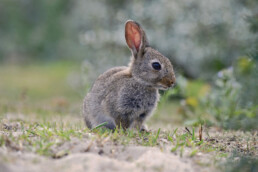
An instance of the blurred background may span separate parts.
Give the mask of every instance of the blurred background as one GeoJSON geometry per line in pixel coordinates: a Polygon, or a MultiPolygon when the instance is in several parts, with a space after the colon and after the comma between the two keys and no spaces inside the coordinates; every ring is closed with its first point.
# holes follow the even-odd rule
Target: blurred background
{"type": "Polygon", "coordinates": [[[128,18],[140,22],[146,32],[151,45],[170,59],[175,68],[177,79],[177,88],[165,92],[161,92],[162,96],[158,109],[149,122],[156,126],[167,125],[194,125],[205,124],[209,126],[213,125],[228,129],[241,129],[246,130],[257,129],[258,115],[258,95],[257,91],[258,81],[258,5],[257,0],[172,0],[132,0],[103,0],[99,1],[89,0],[0,0],[0,114],[10,113],[52,115],[57,114],[61,115],[66,114],[80,117],[83,98],[98,75],[113,66],[126,65],[129,60],[130,52],[126,45],[124,38],[124,24],[128,18]]]}

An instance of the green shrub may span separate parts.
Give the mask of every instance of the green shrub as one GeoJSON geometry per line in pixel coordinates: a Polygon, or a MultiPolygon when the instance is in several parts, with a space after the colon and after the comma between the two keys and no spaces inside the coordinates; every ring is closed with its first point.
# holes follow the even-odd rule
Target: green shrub
{"type": "Polygon", "coordinates": [[[240,129],[244,130],[257,129],[258,117],[257,94],[257,90],[256,86],[258,82],[256,77],[257,73],[257,66],[251,58],[245,57],[240,57],[236,63],[232,67],[222,70],[214,77],[211,89],[208,84],[203,83],[198,85],[198,81],[193,82],[192,86],[189,86],[191,82],[184,80],[183,84],[179,82],[182,82],[181,78],[178,83],[179,87],[182,85],[180,92],[186,97],[181,101],[180,113],[186,117],[185,125],[197,125],[204,122],[228,129],[240,129]]]}
{"type": "Polygon", "coordinates": [[[227,160],[225,163],[223,163],[221,167],[222,171],[229,172],[254,172],[258,171],[258,159],[247,155],[242,156],[237,153],[234,152],[227,160]]]}
{"type": "Polygon", "coordinates": [[[257,106],[245,106],[241,104],[241,98],[243,86],[240,82],[237,81],[235,76],[233,67],[220,71],[215,78],[215,84],[209,95],[205,98],[203,102],[204,110],[214,118],[214,123],[224,128],[233,129],[243,129],[247,130],[257,128],[257,123],[258,119],[256,114],[257,112],[257,106]]]}

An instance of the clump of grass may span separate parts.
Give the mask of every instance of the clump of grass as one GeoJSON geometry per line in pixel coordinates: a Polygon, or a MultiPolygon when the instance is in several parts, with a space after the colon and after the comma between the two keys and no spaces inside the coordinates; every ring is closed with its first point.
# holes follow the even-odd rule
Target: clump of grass
{"type": "MultiPolygon", "coordinates": [[[[144,146],[162,146],[162,141],[166,140],[167,144],[175,145],[176,148],[180,147],[181,155],[184,150],[184,146],[191,147],[198,144],[198,142],[195,143],[195,137],[193,137],[187,133],[177,133],[178,129],[177,127],[172,133],[163,132],[160,128],[155,132],[141,132],[138,130],[125,130],[120,127],[117,128],[113,131],[102,127],[107,124],[105,123],[101,124],[91,130],[87,128],[82,124],[73,124],[61,122],[60,123],[54,122],[55,123],[45,122],[31,122],[19,121],[19,128],[11,128],[13,127],[2,128],[2,133],[0,136],[0,145],[8,148],[13,150],[28,151],[36,153],[41,155],[53,157],[58,157],[52,148],[63,144],[63,143],[71,141],[73,138],[77,138],[82,139],[86,134],[91,134],[92,141],[97,139],[101,142],[112,142],[117,144],[126,145],[134,144],[144,146]],[[21,134],[14,135],[15,130],[21,134]]],[[[12,121],[10,124],[5,124],[12,126],[12,121]]],[[[3,119],[1,125],[3,127],[3,119]]]]}
{"type": "Polygon", "coordinates": [[[14,135],[15,131],[6,129],[2,129],[2,133],[0,136],[0,145],[11,149],[15,149],[21,151],[31,151],[41,155],[49,156],[53,156],[53,151],[50,149],[54,146],[58,145],[63,142],[70,141],[73,137],[82,138],[83,134],[88,132],[88,128],[78,128],[76,129],[63,123],[58,124],[54,123],[34,123],[20,122],[20,128],[16,130],[19,134],[14,135]]]}

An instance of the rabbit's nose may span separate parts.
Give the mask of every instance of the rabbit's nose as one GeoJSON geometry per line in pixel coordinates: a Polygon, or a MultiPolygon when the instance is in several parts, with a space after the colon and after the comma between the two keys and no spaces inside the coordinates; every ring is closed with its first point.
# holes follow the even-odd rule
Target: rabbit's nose
{"type": "Polygon", "coordinates": [[[175,85],[175,80],[170,80],[169,85],[169,87],[171,87],[175,85]]]}
{"type": "Polygon", "coordinates": [[[175,86],[176,79],[174,75],[173,75],[171,79],[169,80],[170,82],[170,86],[171,88],[174,84],[175,86]]]}
{"type": "Polygon", "coordinates": [[[175,75],[173,75],[173,79],[174,85],[176,83],[176,79],[175,75]]]}
{"type": "Polygon", "coordinates": [[[171,85],[171,87],[174,83],[174,81],[172,79],[170,82],[169,80],[169,85],[171,85]]]}

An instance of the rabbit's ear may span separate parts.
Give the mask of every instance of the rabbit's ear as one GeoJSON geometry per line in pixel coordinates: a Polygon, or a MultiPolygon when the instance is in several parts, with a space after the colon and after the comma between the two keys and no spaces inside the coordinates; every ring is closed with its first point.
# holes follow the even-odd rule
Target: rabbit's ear
{"type": "Polygon", "coordinates": [[[135,57],[137,57],[138,52],[139,52],[143,51],[146,46],[148,46],[148,42],[145,33],[141,27],[137,22],[130,20],[126,22],[125,27],[125,38],[128,46],[132,51],[135,57]]]}

